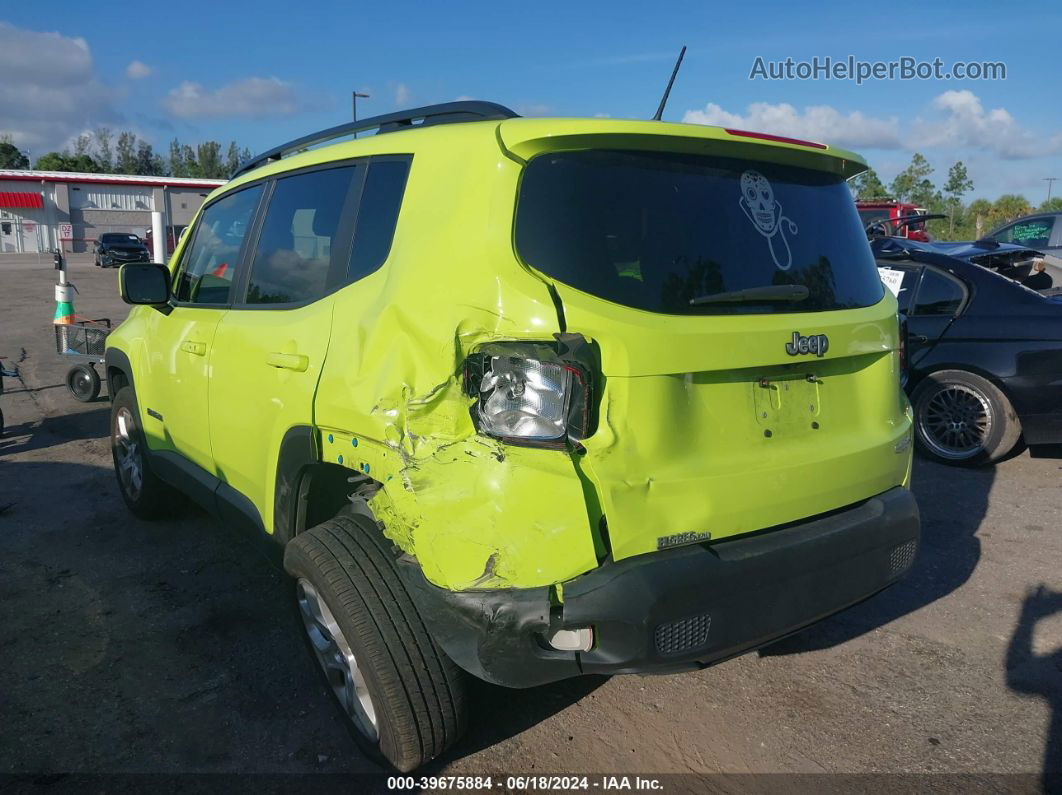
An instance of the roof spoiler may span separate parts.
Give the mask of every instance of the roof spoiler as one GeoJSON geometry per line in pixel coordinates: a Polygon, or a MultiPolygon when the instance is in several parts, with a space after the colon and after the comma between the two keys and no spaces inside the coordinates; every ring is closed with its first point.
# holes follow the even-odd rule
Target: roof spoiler
{"type": "Polygon", "coordinates": [[[255,156],[241,164],[233,174],[232,179],[268,163],[281,160],[285,156],[330,141],[364,131],[373,130],[380,134],[429,125],[515,118],[519,115],[507,107],[495,103],[483,101],[455,101],[375,116],[361,120],[343,123],[293,140],[255,156]]]}

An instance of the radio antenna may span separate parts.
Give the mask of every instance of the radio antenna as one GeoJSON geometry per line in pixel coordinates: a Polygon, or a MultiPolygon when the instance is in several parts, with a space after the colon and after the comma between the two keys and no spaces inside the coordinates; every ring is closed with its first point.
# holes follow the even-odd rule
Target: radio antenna
{"type": "Polygon", "coordinates": [[[682,47],[672,73],[653,120],[661,120],[669,95],[686,51],[686,45],[682,47]]]}

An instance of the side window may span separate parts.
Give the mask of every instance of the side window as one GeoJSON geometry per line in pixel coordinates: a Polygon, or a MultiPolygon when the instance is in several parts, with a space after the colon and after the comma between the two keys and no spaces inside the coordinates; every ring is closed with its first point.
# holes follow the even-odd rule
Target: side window
{"type": "Polygon", "coordinates": [[[349,224],[344,234],[342,221],[351,215],[350,192],[356,169],[365,166],[349,166],[294,175],[278,179],[266,211],[250,271],[246,300],[247,304],[285,304],[312,300],[327,292],[329,271],[335,257],[346,258],[347,250],[344,240],[349,241],[349,224]]]}
{"type": "Polygon", "coordinates": [[[896,296],[898,304],[898,311],[902,313],[910,313],[912,298],[918,282],[919,270],[892,268],[885,266],[878,266],[879,275],[884,285],[896,296]]]}
{"type": "Polygon", "coordinates": [[[924,273],[918,291],[914,307],[913,315],[953,315],[957,313],[961,306],[965,296],[964,290],[958,282],[931,269],[927,268],[924,273]]]}
{"type": "Polygon", "coordinates": [[[232,283],[244,239],[262,193],[262,185],[252,187],[226,196],[205,208],[194,231],[194,238],[183,255],[174,292],[178,301],[196,304],[223,304],[229,301],[232,283]]]}
{"type": "Polygon", "coordinates": [[[1040,218],[1029,221],[1019,221],[1008,229],[1010,236],[1009,242],[1019,245],[1026,245],[1032,248],[1042,248],[1050,244],[1051,236],[1051,230],[1055,225],[1055,218],[1040,218]]]}
{"type": "Polygon", "coordinates": [[[1000,242],[1007,242],[1032,248],[1042,248],[1048,246],[1055,221],[1055,217],[1048,217],[1019,221],[1006,228],[996,235],[995,239],[1000,242]]]}
{"type": "Polygon", "coordinates": [[[386,259],[390,251],[405,188],[410,162],[409,158],[373,160],[369,167],[360,203],[354,240],[347,276],[349,281],[360,279],[378,269],[386,259]]]}

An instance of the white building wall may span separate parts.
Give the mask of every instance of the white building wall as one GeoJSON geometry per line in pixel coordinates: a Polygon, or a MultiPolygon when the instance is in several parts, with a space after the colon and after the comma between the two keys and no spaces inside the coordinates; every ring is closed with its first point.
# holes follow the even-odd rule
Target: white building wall
{"type": "Polygon", "coordinates": [[[152,186],[93,185],[92,184],[70,185],[70,209],[84,210],[152,211],[154,208],[153,193],[152,186]]]}

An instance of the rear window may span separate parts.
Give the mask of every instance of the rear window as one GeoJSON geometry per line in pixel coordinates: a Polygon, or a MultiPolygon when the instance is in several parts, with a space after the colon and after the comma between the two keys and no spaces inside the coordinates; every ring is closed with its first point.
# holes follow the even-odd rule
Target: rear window
{"type": "Polygon", "coordinates": [[[820,311],[870,306],[881,300],[884,291],[848,186],[841,178],[815,171],[740,159],[627,151],[594,150],[543,155],[531,161],[524,170],[516,212],[515,247],[523,261],[562,283],[625,306],[668,315],[820,311]],[[736,291],[784,285],[807,286],[809,295],[800,301],[763,300],[690,304],[692,299],[736,291]]]}

